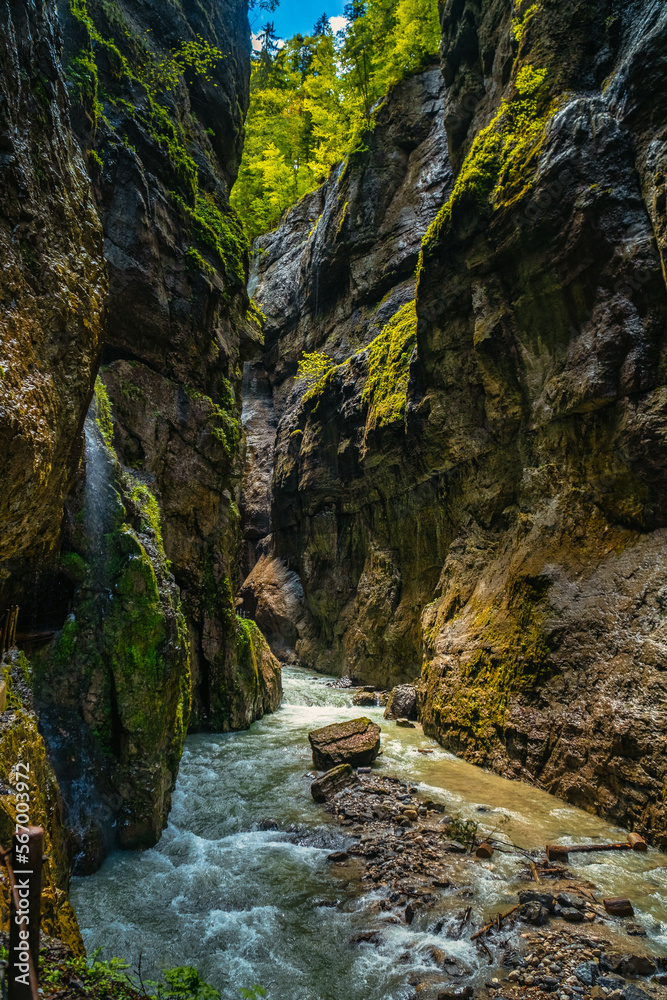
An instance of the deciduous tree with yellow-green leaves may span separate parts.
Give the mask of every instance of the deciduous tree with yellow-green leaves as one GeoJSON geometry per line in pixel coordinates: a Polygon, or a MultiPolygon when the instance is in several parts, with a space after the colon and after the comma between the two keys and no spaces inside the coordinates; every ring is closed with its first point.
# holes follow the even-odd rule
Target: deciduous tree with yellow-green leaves
{"type": "Polygon", "coordinates": [[[272,23],[267,21],[258,34],[260,48],[253,60],[250,109],[247,117],[244,154],[238,179],[232,193],[232,202],[244,221],[251,238],[275,227],[285,209],[325,180],[331,168],[363,145],[363,133],[371,127],[378,100],[407,74],[418,71],[437,53],[440,36],[437,0],[354,0],[345,7],[346,27],[335,36],[325,13],[318,19],[310,36],[296,35],[280,46],[272,23]]]}

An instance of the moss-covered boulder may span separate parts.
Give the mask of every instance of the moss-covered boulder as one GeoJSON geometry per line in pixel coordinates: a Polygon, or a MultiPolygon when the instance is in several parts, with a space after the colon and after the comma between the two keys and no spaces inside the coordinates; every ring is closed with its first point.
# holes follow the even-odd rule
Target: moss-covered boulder
{"type": "Polygon", "coordinates": [[[309,733],[309,740],[312,750],[314,768],[326,771],[340,764],[347,763],[354,767],[370,765],[380,752],[380,727],[365,716],[348,722],[332,724],[309,733]]]}

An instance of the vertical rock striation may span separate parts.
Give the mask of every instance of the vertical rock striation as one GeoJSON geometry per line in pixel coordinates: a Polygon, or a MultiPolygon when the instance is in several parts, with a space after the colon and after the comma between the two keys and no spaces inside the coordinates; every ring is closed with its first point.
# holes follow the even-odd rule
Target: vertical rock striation
{"type": "Polygon", "coordinates": [[[19,640],[26,648],[56,637],[33,655],[40,721],[59,776],[79,870],[90,870],[114,844],[131,847],[156,843],[166,820],[187,727],[225,730],[245,726],[280,703],[280,667],[256,628],[235,615],[242,443],[240,389],[243,359],[262,337],[246,291],[247,248],[242,226],[229,206],[229,192],[239,168],[249,81],[249,28],[242,1],[39,0],[30,3],[0,2],[2,81],[0,85],[0,238],[5,266],[0,283],[0,431],[3,477],[0,601],[20,604],[19,640]],[[83,453],[83,427],[101,360],[102,368],[83,453]]]}
{"type": "MultiPolygon", "coordinates": [[[[274,535],[260,544],[259,559],[239,591],[274,646],[326,671],[360,673],[377,683],[413,678],[421,660],[413,606],[429,588],[422,579],[402,580],[396,550],[403,536],[401,515],[373,502],[405,488],[400,456],[403,418],[388,405],[366,423],[366,407],[360,400],[367,373],[393,330],[397,364],[405,380],[413,347],[415,274],[422,237],[451,189],[452,179],[442,118],[443,84],[438,66],[404,80],[386,98],[377,113],[375,129],[365,137],[366,148],[333,172],[327,184],[299,201],[277,230],[261,238],[255,296],[266,315],[265,344],[261,366],[270,382],[278,426],[275,448],[266,445],[253,463],[252,477],[268,479],[266,463],[273,467],[271,522],[265,525],[274,535]],[[349,368],[339,366],[334,372],[351,371],[339,393],[325,400],[310,424],[306,415],[318,408],[321,394],[305,393],[305,385],[293,382],[302,352],[322,352],[340,364],[353,355],[349,368]],[[382,448],[382,460],[365,461],[382,448]]],[[[414,541],[425,564],[432,542],[426,532],[414,541]]],[[[257,546],[257,512],[247,532],[257,546]]],[[[428,509],[432,499],[424,495],[421,502],[428,509]]]]}
{"type": "Polygon", "coordinates": [[[27,5],[19,0],[4,0],[0,5],[0,247],[3,265],[0,280],[0,478],[2,482],[0,556],[0,607],[3,612],[24,576],[57,545],[64,501],[81,458],[83,419],[90,400],[101,348],[107,283],[101,231],[85,165],[69,125],[69,104],[59,56],[60,34],[52,3],[42,0],[27,5]]]}
{"type": "Polygon", "coordinates": [[[191,728],[237,729],[276,705],[275,697],[257,697],[254,681],[239,668],[238,646],[242,639],[233,605],[237,576],[241,450],[240,381],[244,355],[261,336],[246,293],[247,248],[241,224],[229,206],[229,192],[237,172],[242,146],[243,115],[248,103],[249,33],[244,4],[239,1],[148,5],[128,0],[116,4],[63,0],[59,7],[64,27],[66,60],[77,133],[94,171],[95,194],[104,230],[110,282],[108,332],[101,376],[112,403],[115,446],[121,463],[135,472],[155,496],[161,512],[165,551],[180,590],[189,633],[193,690],[191,728]]]}
{"type": "Polygon", "coordinates": [[[665,124],[667,12],[654,0],[626,4],[541,1],[512,7],[506,0],[462,1],[442,8],[444,117],[455,176],[422,243],[413,315],[395,298],[374,341],[354,341],[354,329],[363,330],[364,273],[383,275],[382,257],[354,280],[361,298],[343,294],[349,272],[343,246],[376,246],[377,231],[350,198],[331,222],[327,209],[302,249],[298,235],[340,182],[363,186],[364,164],[353,162],[309,203],[304,200],[265,242],[257,296],[268,316],[267,345],[282,412],[274,458],[273,549],[299,574],[311,623],[303,657],[320,668],[352,672],[368,682],[394,683],[420,676],[420,710],[425,729],[456,753],[533,783],[667,843],[665,743],[665,467],[665,124]],[[297,354],[302,351],[328,351],[337,363],[314,385],[286,392],[297,354]]]}

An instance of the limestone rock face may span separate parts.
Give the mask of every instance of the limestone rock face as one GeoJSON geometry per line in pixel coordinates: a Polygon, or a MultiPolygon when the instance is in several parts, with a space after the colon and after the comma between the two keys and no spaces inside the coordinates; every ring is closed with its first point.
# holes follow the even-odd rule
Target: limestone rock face
{"type": "MultiPolygon", "coordinates": [[[[44,932],[63,941],[76,955],[86,955],[74,910],[66,897],[70,881],[70,842],[63,815],[63,804],[59,786],[40,731],[33,703],[31,667],[22,651],[10,650],[0,661],[0,673],[7,690],[7,707],[0,715],[0,783],[3,793],[0,797],[0,844],[9,845],[16,830],[16,801],[11,790],[15,788],[18,773],[28,772],[31,822],[44,829],[46,858],[43,866],[42,887],[42,927],[44,932]]],[[[4,880],[0,886],[0,926],[5,933],[8,929],[10,913],[8,884],[4,880]]]]}
{"type": "Polygon", "coordinates": [[[75,511],[81,502],[81,516],[72,516],[61,563],[77,584],[75,607],[53,644],[35,655],[35,693],[41,720],[63,793],[77,871],[86,872],[97,868],[109,849],[147,847],[156,843],[167,820],[190,714],[191,685],[188,636],[178,591],[166,561],[158,504],[141,478],[121,467],[111,446],[110,426],[99,409],[100,395],[86,423],[85,473],[69,502],[75,511]]]}
{"type": "Polygon", "coordinates": [[[385,710],[384,717],[397,719],[402,718],[409,719],[413,719],[417,718],[417,692],[414,685],[397,685],[390,693],[385,710]]]}
{"type": "MultiPolygon", "coordinates": [[[[300,349],[328,351],[338,365],[315,385],[274,390],[274,399],[285,399],[274,454],[272,549],[300,576],[312,629],[302,654],[309,663],[378,684],[418,681],[419,713],[426,731],[466,758],[545,788],[667,845],[666,768],[664,571],[667,518],[665,382],[667,133],[662,109],[667,91],[667,12],[657,0],[641,0],[610,15],[606,3],[546,2],[531,6],[518,27],[504,1],[445,3],[443,13],[444,118],[457,181],[423,243],[411,333],[398,296],[390,303],[379,342],[343,337],[354,296],[345,290],[346,259],[326,209],[338,184],[363,187],[364,163],[354,163],[268,238],[257,291],[275,338],[275,372],[286,372],[300,349]],[[303,230],[324,209],[306,248],[299,247],[297,214],[303,230]]],[[[363,212],[336,215],[343,230],[363,212]]],[[[367,238],[378,234],[365,218],[367,238]]]]}
{"type": "MultiPolygon", "coordinates": [[[[360,374],[368,360],[363,351],[392,316],[414,299],[414,274],[422,237],[452,185],[442,118],[443,82],[438,66],[434,66],[397,86],[378,111],[376,129],[366,137],[367,150],[352,157],[346,171],[334,170],[327,184],[299,201],[276,231],[263,236],[250,287],[266,315],[265,350],[247,374],[258,386],[268,380],[273,422],[279,426],[275,443],[258,441],[246,473],[246,493],[261,477],[271,510],[262,523],[256,512],[247,526],[246,537],[260,555],[280,558],[288,573],[298,575],[305,591],[299,612],[291,607],[292,629],[283,626],[275,635],[284,650],[289,643],[302,662],[322,670],[364,676],[380,685],[412,678],[419,666],[420,654],[412,617],[391,623],[403,591],[393,548],[400,546],[398,524],[385,523],[382,540],[369,541],[367,518],[375,516],[369,503],[387,488],[384,469],[390,466],[389,480],[402,476],[391,454],[391,434],[382,434],[388,457],[380,472],[383,482],[353,484],[358,463],[355,442],[365,426],[358,399],[364,387],[360,374]],[[293,381],[302,353],[318,350],[341,362],[360,349],[357,371],[332,403],[342,424],[349,419],[349,430],[334,430],[330,439],[308,442],[301,413],[304,388],[293,381]],[[397,646],[404,665],[402,673],[381,659],[387,643],[397,646]],[[298,455],[320,449],[299,483],[298,455]],[[381,569],[377,583],[370,565],[381,569]]],[[[263,568],[254,573],[251,557],[241,593],[247,608],[276,608],[273,582],[263,568]]],[[[406,606],[414,601],[409,586],[404,590],[406,606]]],[[[290,591],[297,598],[295,577],[290,591]]],[[[392,510],[382,515],[393,522],[392,510]]]]}
{"type": "Polygon", "coordinates": [[[64,501],[81,457],[83,420],[90,401],[101,346],[107,281],[101,231],[86,166],[69,124],[69,102],[58,54],[60,35],[52,4],[43,2],[27,4],[5,1],[0,4],[0,163],[0,253],[3,263],[0,276],[0,479],[2,487],[0,502],[0,605],[3,613],[9,600],[7,588],[24,577],[38,559],[47,559],[58,538],[64,501]]]}
{"type": "Polygon", "coordinates": [[[147,4],[134,0],[121,0],[116,4],[88,0],[86,18],[62,0],[59,6],[72,102],[72,116],[80,142],[94,165],[94,192],[103,226],[110,279],[107,336],[100,374],[112,404],[114,448],[122,465],[140,476],[155,496],[161,515],[165,552],[180,592],[187,628],[192,680],[191,729],[225,730],[247,724],[262,712],[263,699],[236,682],[237,669],[243,674],[234,604],[238,573],[240,479],[243,459],[240,388],[243,360],[261,334],[250,314],[246,287],[247,245],[241,224],[229,205],[229,190],[236,176],[242,148],[243,116],[248,103],[249,37],[245,5],[239,0],[147,4]],[[98,109],[73,69],[82,52],[90,54],[101,102],[98,109]],[[191,49],[207,65],[204,71],[186,55],[191,49]]]}
{"type": "Polygon", "coordinates": [[[314,767],[320,770],[327,771],[341,764],[348,764],[354,767],[370,765],[380,751],[380,727],[364,717],[344,723],[336,723],[311,732],[308,737],[312,750],[314,767]]]}

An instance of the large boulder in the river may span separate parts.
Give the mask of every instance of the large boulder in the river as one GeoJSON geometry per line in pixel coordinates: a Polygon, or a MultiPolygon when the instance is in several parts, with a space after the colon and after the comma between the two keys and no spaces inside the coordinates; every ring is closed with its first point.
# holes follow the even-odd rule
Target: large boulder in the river
{"type": "Polygon", "coordinates": [[[335,795],[338,791],[359,783],[359,779],[350,764],[346,763],[338,765],[327,771],[311,784],[311,795],[316,802],[324,802],[335,795]]]}
{"type": "Polygon", "coordinates": [[[326,771],[342,763],[348,763],[354,767],[370,765],[379,753],[380,745],[380,727],[367,718],[364,717],[346,722],[333,724],[309,733],[309,740],[312,748],[313,764],[316,769],[326,771]]]}
{"type": "Polygon", "coordinates": [[[393,688],[389,696],[386,708],[384,714],[385,718],[394,719],[398,718],[417,719],[417,695],[415,686],[408,684],[403,684],[393,688]]]}

